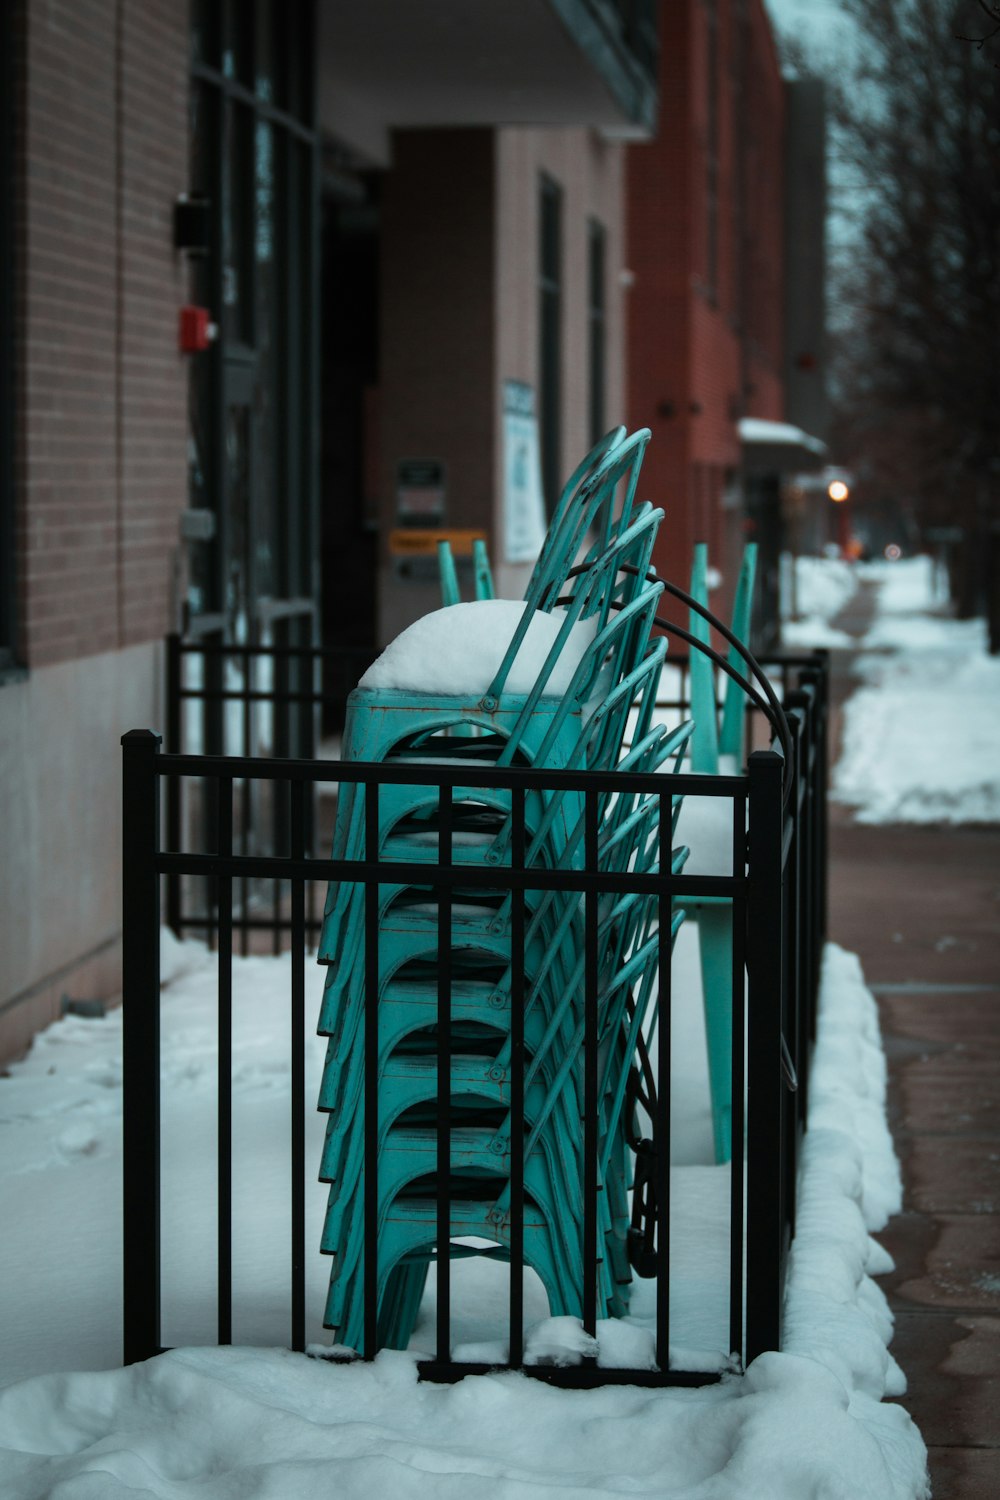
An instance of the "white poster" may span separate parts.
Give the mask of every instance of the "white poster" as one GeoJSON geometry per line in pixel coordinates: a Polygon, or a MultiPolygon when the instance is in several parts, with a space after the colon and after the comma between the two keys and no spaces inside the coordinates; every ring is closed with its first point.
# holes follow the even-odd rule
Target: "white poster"
{"type": "Polygon", "coordinates": [[[504,556],[508,563],[534,562],[540,552],[546,529],[541,477],[538,426],[533,388],[525,382],[506,380],[504,384],[504,556]]]}

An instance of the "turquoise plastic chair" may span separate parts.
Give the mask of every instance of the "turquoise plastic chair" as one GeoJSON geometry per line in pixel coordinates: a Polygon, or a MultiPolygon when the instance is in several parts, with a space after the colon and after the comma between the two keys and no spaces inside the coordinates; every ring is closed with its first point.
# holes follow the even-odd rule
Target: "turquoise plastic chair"
{"type": "MultiPolygon", "coordinates": [[[[726,897],[685,898],[685,910],[698,927],[705,1016],[715,1156],[719,1163],[732,1158],[732,902],[726,897]]],[[[716,670],[709,657],[693,647],[690,654],[690,695],[694,729],[691,739],[691,771],[712,776],[723,770],[740,770],[744,757],[745,696],[738,684],[727,676],[720,734],[716,690],[716,670]]],[[[757,552],[756,543],[745,548],[734,600],[731,630],[741,643],[748,643],[757,552]]],[[[690,594],[699,603],[708,606],[708,548],[701,542],[694,549],[690,594]]],[[[699,641],[710,645],[710,625],[693,609],[689,613],[689,632],[699,641]]],[[[737,670],[743,671],[742,657],[731,647],[728,660],[737,670]]]]}

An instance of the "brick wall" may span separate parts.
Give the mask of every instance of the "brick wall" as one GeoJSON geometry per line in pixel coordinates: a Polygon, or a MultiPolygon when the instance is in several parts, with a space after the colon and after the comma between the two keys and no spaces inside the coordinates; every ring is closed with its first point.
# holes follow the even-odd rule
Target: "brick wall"
{"type": "Polygon", "coordinates": [[[732,482],[742,462],[737,423],[741,413],[780,418],[783,410],[781,292],[782,279],[783,95],[779,67],[762,0],[750,0],[742,26],[736,0],[661,0],[660,124],[655,141],[629,147],[627,169],[627,257],[635,278],[629,302],[627,404],[629,423],[653,429],[643,491],[666,505],[667,517],[657,549],[657,564],[668,577],[685,583],[695,540],[707,540],[727,583],[712,605],[726,614],[743,539],[741,510],[732,504],[732,482]],[[710,161],[715,158],[714,270],[710,254],[710,161]]]}
{"type": "Polygon", "coordinates": [[[176,349],[177,306],[184,300],[183,269],[171,246],[171,204],[187,182],[187,7],[163,0],[47,0],[27,7],[24,52],[22,148],[18,176],[22,254],[19,292],[20,382],[20,475],[19,582],[22,658],[30,668],[87,656],[160,636],[169,624],[170,583],[179,511],[185,502],[186,372],[176,349]]]}

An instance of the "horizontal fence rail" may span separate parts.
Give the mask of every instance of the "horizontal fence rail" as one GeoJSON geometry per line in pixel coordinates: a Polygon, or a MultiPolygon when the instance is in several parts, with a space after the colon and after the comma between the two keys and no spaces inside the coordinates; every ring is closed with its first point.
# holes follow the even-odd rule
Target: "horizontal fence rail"
{"type": "MultiPolygon", "coordinates": [[[[188,751],[236,756],[315,758],[320,749],[319,722],[332,710],[339,715],[351,689],[377,654],[377,648],[274,644],[240,645],[170,634],[166,639],[166,752],[174,755],[188,751]]],[[[290,893],[272,881],[269,890],[245,874],[234,891],[233,936],[239,952],[281,952],[291,941],[290,893]]],[[[234,813],[234,838],[240,855],[265,854],[281,847],[287,835],[284,807],[273,788],[253,779],[239,778],[234,813]]],[[[828,652],[776,653],[760,658],[782,700],[807,684],[815,733],[825,755],[828,652]]],[[[214,942],[218,919],[211,882],[174,869],[165,875],[166,922],[176,936],[194,935],[214,942]]],[[[165,814],[172,846],[178,847],[183,826],[186,842],[202,850],[214,842],[215,805],[196,776],[168,778],[165,788],[165,814]]],[[[658,713],[682,719],[691,711],[688,655],[671,653],[656,705],[658,713]]],[[[320,797],[307,785],[304,809],[304,849],[313,855],[332,829],[333,797],[320,797]]],[[[753,748],[767,748],[771,730],[759,712],[748,702],[746,743],[753,748]]],[[[315,938],[322,920],[311,889],[307,892],[306,931],[315,938]]],[[[825,782],[820,813],[824,820],[819,864],[825,870],[825,782]]],[[[817,902],[826,916],[825,874],[817,902]]]]}
{"type": "MultiPolygon", "coordinates": [[[[670,1358],[670,1067],[673,1012],[670,916],[688,900],[725,898],[732,921],[733,1140],[746,1141],[744,1170],[731,1170],[728,1209],[729,1347],[740,1364],[779,1346],[785,1261],[794,1226],[796,1169],[825,919],[825,680],[821,662],[809,660],[784,698],[796,745],[791,797],[783,797],[786,762],[771,749],[751,753],[746,774],[719,777],[326,762],[297,758],[162,754],[158,737],[146,730],[124,735],[124,1338],[127,1363],[161,1352],[161,1156],[159,928],[164,883],[176,878],[200,881],[211,894],[214,920],[203,929],[217,952],[218,1128],[216,1286],[218,1343],[231,1342],[233,1329],[232,1122],[233,954],[242,891],[271,882],[284,892],[281,933],[291,947],[288,1278],[291,1348],[307,1344],[306,1266],[305,1191],[317,1173],[306,1152],[305,1049],[317,1017],[307,1012],[303,962],[310,940],[309,900],[316,882],[348,883],[364,890],[367,913],[359,962],[365,967],[363,1088],[364,1358],[377,1348],[379,1023],[377,911],[380,885],[411,884],[436,892],[441,962],[438,975],[437,1246],[448,1245],[453,1212],[449,1095],[453,992],[449,963],[456,896],[481,890],[509,900],[512,944],[510,1191],[505,1228],[511,1270],[506,1365],[561,1384],[698,1383],[717,1378],[670,1358]],[[656,1370],[611,1370],[588,1360],[571,1367],[524,1364],[523,1327],[525,1256],[524,992],[527,896],[557,892],[582,902],[584,972],[581,1003],[583,1326],[593,1333],[597,1314],[598,1241],[597,1092],[602,1040],[597,990],[599,900],[612,896],[645,898],[657,913],[659,990],[655,1053],[661,1083],[650,1101],[648,1159],[637,1163],[636,1191],[650,1209],[641,1271],[655,1282],[656,1370]],[[730,808],[733,858],[729,874],[687,874],[670,863],[672,810],[680,797],[721,799],[730,808]],[[654,872],[598,868],[596,809],[618,795],[655,799],[661,867],[654,872]],[[439,842],[434,863],[386,858],[377,838],[378,794],[394,786],[431,788],[438,803],[439,842]],[[456,790],[471,787],[510,798],[512,825],[509,862],[486,867],[458,862],[451,811],[456,790]],[[539,793],[578,797],[585,811],[584,857],[579,868],[547,867],[526,861],[525,799],[539,793]],[[363,788],[367,837],[355,858],[318,855],[308,815],[319,788],[363,788]],[[269,853],[242,850],[237,830],[240,800],[248,786],[254,796],[266,790],[280,814],[269,853]],[[196,784],[212,816],[201,824],[161,818],[161,784],[171,797],[196,784]]],[[[420,1366],[425,1378],[456,1379],[481,1367],[452,1357],[450,1257],[438,1254],[436,1352],[420,1366]]]]}

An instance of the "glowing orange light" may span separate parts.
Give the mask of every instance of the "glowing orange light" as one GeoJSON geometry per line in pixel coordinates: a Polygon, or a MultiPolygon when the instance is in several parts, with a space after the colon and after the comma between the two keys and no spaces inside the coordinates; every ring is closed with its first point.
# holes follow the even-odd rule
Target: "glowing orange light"
{"type": "Polygon", "coordinates": [[[830,499],[835,502],[841,502],[846,501],[849,495],[849,489],[846,483],[841,480],[832,480],[828,486],[827,492],[830,499]]]}

